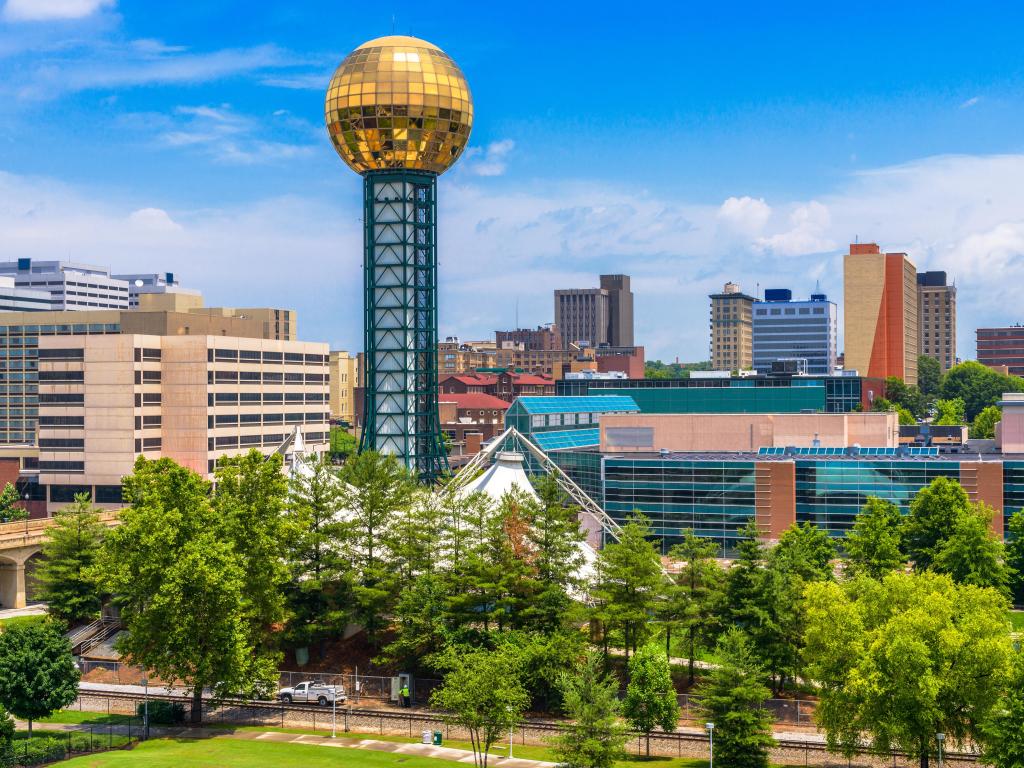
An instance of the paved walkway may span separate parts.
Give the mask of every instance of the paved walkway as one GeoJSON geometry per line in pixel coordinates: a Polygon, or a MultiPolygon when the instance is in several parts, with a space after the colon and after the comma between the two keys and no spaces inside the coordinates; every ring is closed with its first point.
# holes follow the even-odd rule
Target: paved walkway
{"type": "MultiPolygon", "coordinates": [[[[214,728],[183,728],[151,727],[151,738],[166,737],[183,739],[224,738],[329,747],[351,748],[441,759],[454,762],[474,764],[472,751],[447,747],[405,742],[394,742],[344,736],[337,737],[269,731],[237,730],[214,728]]],[[[501,757],[490,753],[487,764],[500,768],[556,768],[556,763],[543,761],[501,757]]],[[[76,724],[50,724],[38,722],[34,724],[35,729],[51,731],[88,731],[91,726],[76,724]]],[[[110,731],[116,734],[125,734],[125,726],[96,725],[92,726],[99,737],[110,731]]],[[[16,720],[16,729],[26,730],[28,722],[16,720]]]]}
{"type": "Polygon", "coordinates": [[[34,604],[24,608],[6,609],[0,610],[0,621],[7,619],[26,616],[46,615],[46,605],[38,605],[34,604]]]}

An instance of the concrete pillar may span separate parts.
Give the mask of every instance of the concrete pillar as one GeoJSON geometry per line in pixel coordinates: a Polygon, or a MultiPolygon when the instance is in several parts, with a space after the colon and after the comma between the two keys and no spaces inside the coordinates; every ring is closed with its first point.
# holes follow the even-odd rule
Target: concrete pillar
{"type": "Polygon", "coordinates": [[[25,568],[24,563],[6,562],[0,562],[0,605],[4,608],[26,608],[26,591],[25,568]]]}

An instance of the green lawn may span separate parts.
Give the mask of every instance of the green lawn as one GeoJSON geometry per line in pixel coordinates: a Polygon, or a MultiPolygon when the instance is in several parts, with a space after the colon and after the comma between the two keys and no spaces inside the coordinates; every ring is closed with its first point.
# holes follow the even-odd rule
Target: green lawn
{"type": "Polygon", "coordinates": [[[1014,632],[1024,632],[1024,611],[1010,611],[1010,619],[1014,632]]]}
{"type": "Polygon", "coordinates": [[[389,753],[340,748],[331,748],[309,745],[243,741],[224,738],[210,739],[183,739],[179,740],[155,739],[125,751],[115,751],[75,758],[61,764],[68,766],[101,768],[127,766],[143,768],[181,768],[181,766],[217,768],[247,768],[251,766],[271,766],[275,768],[319,768],[323,766],[345,766],[349,768],[391,768],[400,764],[405,768],[437,768],[460,765],[454,762],[389,753]]]}
{"type": "Polygon", "coordinates": [[[16,616],[2,620],[0,620],[0,631],[10,628],[33,625],[46,621],[48,617],[45,615],[26,615],[22,616],[16,616]]]}
{"type": "Polygon", "coordinates": [[[36,721],[39,723],[97,725],[118,725],[127,724],[130,718],[134,724],[140,724],[140,718],[121,714],[108,714],[84,711],[70,710],[58,711],[51,716],[36,721]]]}

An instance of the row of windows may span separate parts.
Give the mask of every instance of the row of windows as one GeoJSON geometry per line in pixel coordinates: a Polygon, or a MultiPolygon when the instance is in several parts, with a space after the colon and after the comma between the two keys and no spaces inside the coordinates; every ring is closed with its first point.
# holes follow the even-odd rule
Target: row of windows
{"type": "Polygon", "coordinates": [[[98,324],[91,324],[34,325],[14,326],[0,325],[0,337],[17,337],[22,336],[100,334],[120,333],[120,323],[98,324]]]}
{"type": "Polygon", "coordinates": [[[283,383],[306,384],[325,384],[329,382],[328,374],[305,374],[298,372],[290,372],[284,373],[276,372],[242,371],[208,371],[208,384],[230,383],[279,384],[283,383]]]}
{"type": "Polygon", "coordinates": [[[244,392],[240,393],[220,392],[218,393],[208,393],[208,406],[217,406],[237,404],[244,405],[275,404],[287,403],[302,404],[328,403],[329,397],[328,393],[274,392],[244,392]]]}
{"type": "Polygon", "coordinates": [[[231,362],[277,364],[289,363],[325,365],[329,362],[329,355],[296,353],[266,352],[261,352],[257,350],[235,350],[218,348],[208,350],[208,362],[231,362]]]}
{"type": "Polygon", "coordinates": [[[270,413],[238,414],[222,414],[208,416],[208,428],[235,426],[255,426],[288,423],[286,424],[320,423],[329,421],[330,414],[323,412],[312,412],[300,413],[270,413]]]}
{"type": "MultiPolygon", "coordinates": [[[[287,436],[284,432],[260,435],[226,436],[208,439],[208,449],[212,451],[220,449],[255,447],[275,447],[281,444],[287,436]]],[[[307,441],[311,443],[323,442],[325,438],[325,432],[311,432],[304,436],[307,441]]]]}

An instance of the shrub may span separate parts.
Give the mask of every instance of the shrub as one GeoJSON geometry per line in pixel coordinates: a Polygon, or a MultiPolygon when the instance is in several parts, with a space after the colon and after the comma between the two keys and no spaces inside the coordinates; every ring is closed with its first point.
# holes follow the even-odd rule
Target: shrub
{"type": "MultiPolygon", "coordinates": [[[[158,700],[148,702],[149,721],[150,725],[176,725],[185,723],[185,712],[183,703],[158,700]]],[[[137,707],[137,716],[141,719],[145,716],[146,703],[139,703],[137,707]]]]}

